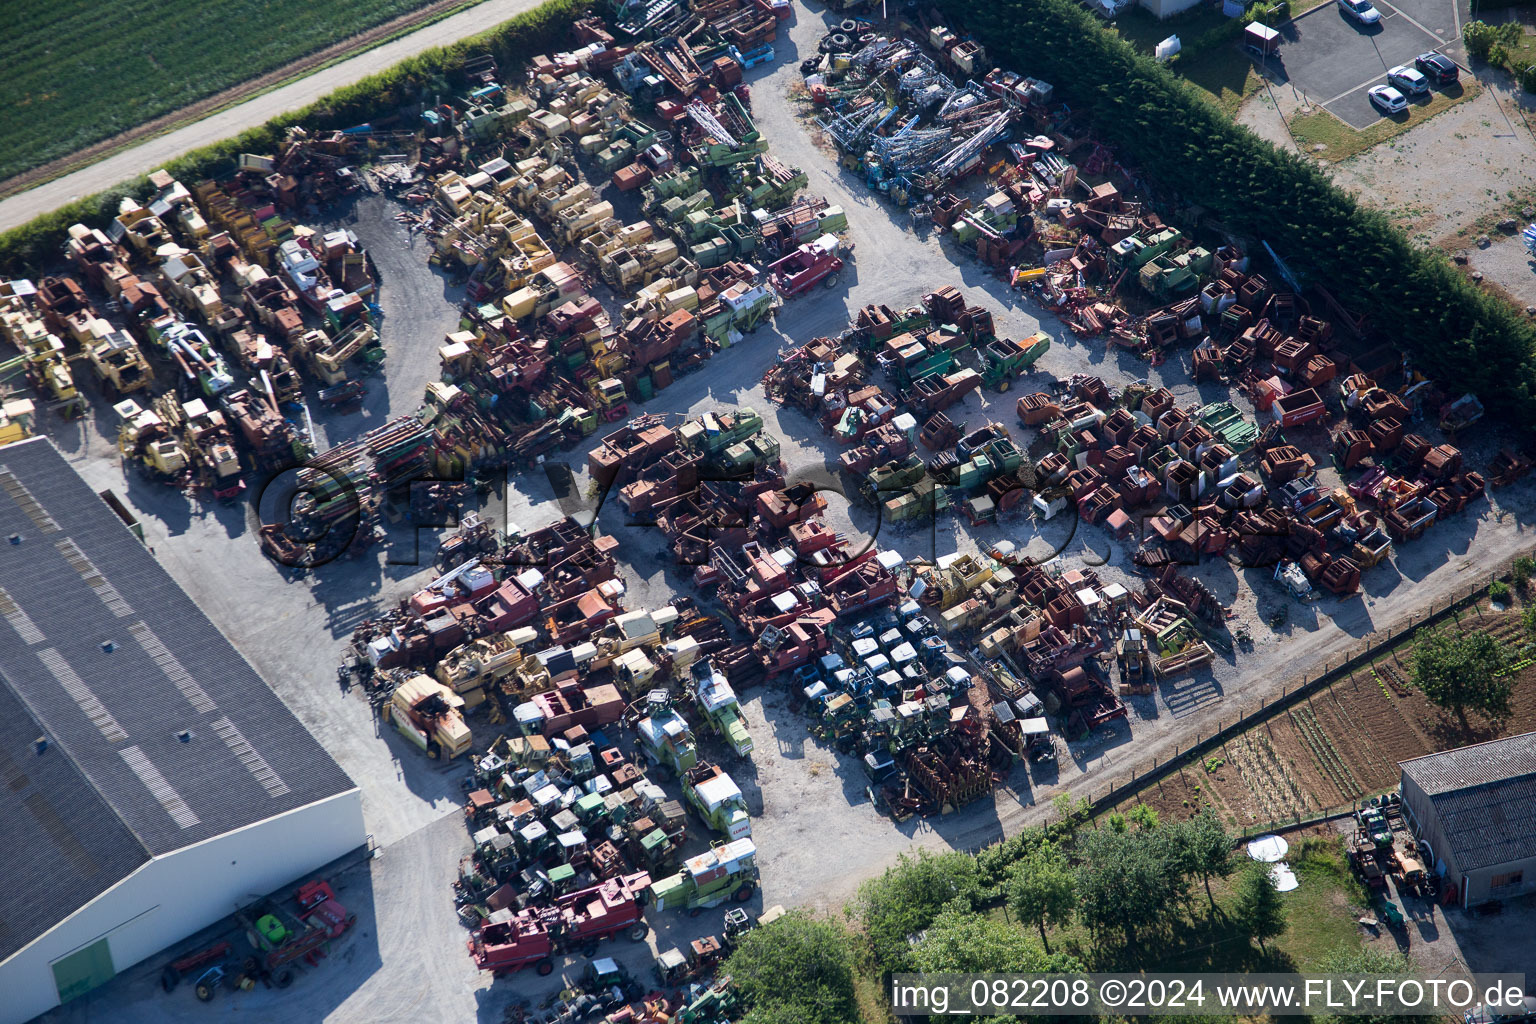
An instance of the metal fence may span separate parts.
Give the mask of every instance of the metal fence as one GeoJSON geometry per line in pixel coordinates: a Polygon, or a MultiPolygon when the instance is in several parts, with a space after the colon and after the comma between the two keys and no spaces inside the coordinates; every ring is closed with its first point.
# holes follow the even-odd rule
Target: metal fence
{"type": "Polygon", "coordinates": [[[1304,678],[1298,685],[1285,684],[1280,697],[1272,701],[1262,699],[1259,708],[1225,725],[1219,725],[1210,736],[1198,735],[1195,744],[1161,763],[1154,758],[1152,767],[1142,772],[1132,769],[1129,778],[1112,785],[1097,797],[1090,796],[1091,812],[1096,813],[1109,808],[1187,766],[1251,728],[1295,706],[1392,650],[1420,629],[1438,624],[1449,617],[1458,617],[1461,610],[1476,603],[1488,593],[1489,583],[1483,582],[1475,585],[1437,610],[1432,603],[1423,617],[1409,616],[1407,622],[1391,632],[1368,643],[1355,653],[1346,656],[1335,666],[1325,661],[1322,671],[1313,678],[1304,678]]]}

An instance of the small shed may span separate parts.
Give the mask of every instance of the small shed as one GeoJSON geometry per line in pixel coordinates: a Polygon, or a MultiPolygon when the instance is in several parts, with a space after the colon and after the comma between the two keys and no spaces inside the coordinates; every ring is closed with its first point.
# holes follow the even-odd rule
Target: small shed
{"type": "Polygon", "coordinates": [[[1244,32],[1244,46],[1252,54],[1262,59],[1272,56],[1278,52],[1280,40],[1280,33],[1276,30],[1256,22],[1248,25],[1244,32]]]}

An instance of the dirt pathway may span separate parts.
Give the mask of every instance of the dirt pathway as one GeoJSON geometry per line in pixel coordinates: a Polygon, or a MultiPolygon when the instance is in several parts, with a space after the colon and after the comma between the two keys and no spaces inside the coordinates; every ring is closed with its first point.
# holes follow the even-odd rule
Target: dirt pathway
{"type": "MultiPolygon", "coordinates": [[[[158,136],[148,126],[138,131],[148,137],[96,162],[0,200],[0,232],[15,227],[53,209],[143,174],[189,151],[229,138],[289,111],[299,109],[318,98],[429,49],[447,45],[535,7],[539,0],[484,0],[474,6],[235,105],[215,109],[229,102],[229,93],[203,101],[202,108],[217,112],[158,136]]],[[[400,29],[400,18],[373,31],[375,40],[400,29]]],[[[270,83],[292,75],[294,65],[255,81],[270,83]]],[[[190,107],[169,116],[160,127],[186,119],[190,107]]],[[[423,10],[438,13],[453,6],[453,0],[446,0],[423,10]]],[[[77,162],[78,153],[64,162],[77,162]]],[[[335,53],[316,62],[334,59],[335,53]]],[[[247,82],[253,89],[266,87],[247,82]]]]}

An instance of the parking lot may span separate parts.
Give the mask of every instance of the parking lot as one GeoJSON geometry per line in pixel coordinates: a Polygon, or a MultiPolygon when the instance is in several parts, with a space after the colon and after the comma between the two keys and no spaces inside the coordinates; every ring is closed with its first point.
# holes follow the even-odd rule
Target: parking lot
{"type": "MultiPolygon", "coordinates": [[[[1355,22],[1334,2],[1315,9],[1283,27],[1280,54],[1267,63],[1271,73],[1357,129],[1367,127],[1383,116],[1370,102],[1366,91],[1373,85],[1384,84],[1388,68],[1412,62],[1417,55],[1433,48],[1445,52],[1460,63],[1463,59],[1455,12],[1451,0],[1402,0],[1396,3],[1372,0],[1383,16],[1378,24],[1367,26],[1355,22]]],[[[1432,93],[1410,98],[1410,103],[1429,104],[1432,93]]],[[[1406,111],[1393,116],[1407,119],[1406,111]]]]}

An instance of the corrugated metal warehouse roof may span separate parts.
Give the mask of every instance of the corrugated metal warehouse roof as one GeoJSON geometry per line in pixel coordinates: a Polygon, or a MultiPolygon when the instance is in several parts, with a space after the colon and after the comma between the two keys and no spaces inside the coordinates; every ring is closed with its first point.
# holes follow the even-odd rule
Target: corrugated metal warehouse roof
{"type": "Polygon", "coordinates": [[[171,577],[46,439],[38,438],[0,448],[0,631],[0,840],[12,873],[0,896],[0,960],[153,857],[162,855],[355,788],[351,780],[171,577]]]}
{"type": "Polygon", "coordinates": [[[1402,773],[1427,793],[1462,871],[1470,871],[1536,856],[1536,731],[1412,759],[1401,763],[1402,773]]]}

